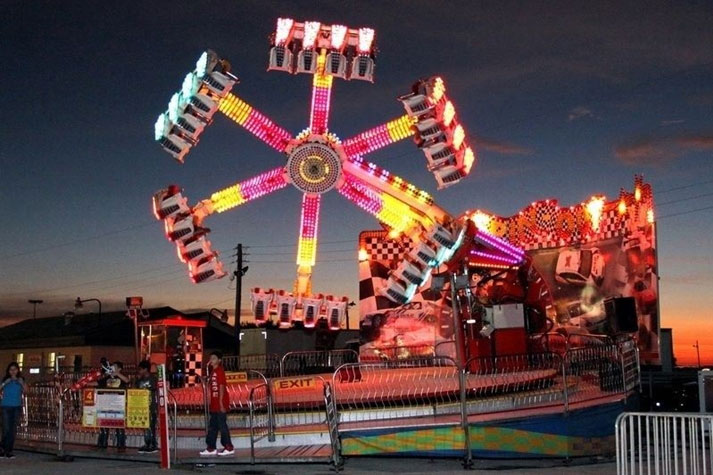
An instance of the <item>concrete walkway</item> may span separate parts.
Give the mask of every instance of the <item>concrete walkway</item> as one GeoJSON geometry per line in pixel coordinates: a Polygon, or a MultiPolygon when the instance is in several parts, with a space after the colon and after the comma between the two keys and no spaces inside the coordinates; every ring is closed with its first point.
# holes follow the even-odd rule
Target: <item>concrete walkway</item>
{"type": "MultiPolygon", "coordinates": [[[[589,474],[608,474],[615,473],[616,468],[613,462],[585,465],[546,465],[538,461],[530,461],[514,463],[506,462],[477,461],[473,471],[464,472],[458,460],[405,459],[353,458],[347,461],[341,473],[349,475],[373,475],[397,473],[430,475],[435,473],[439,474],[480,473],[499,471],[515,474],[560,474],[575,473],[584,475],[589,474]]],[[[163,473],[156,464],[126,461],[87,459],[76,459],[71,462],[57,462],[52,456],[17,451],[15,460],[0,459],[0,474],[60,474],[75,475],[79,473],[114,474],[134,475],[139,474],[163,473]]],[[[227,473],[252,475],[311,474],[326,475],[335,473],[328,464],[286,464],[284,465],[181,466],[173,468],[172,473],[227,473]]]]}

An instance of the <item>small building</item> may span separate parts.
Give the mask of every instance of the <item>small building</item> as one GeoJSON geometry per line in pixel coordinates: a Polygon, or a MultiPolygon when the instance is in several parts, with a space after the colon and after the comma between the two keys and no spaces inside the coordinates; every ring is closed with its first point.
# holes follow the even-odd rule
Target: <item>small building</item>
{"type": "Polygon", "coordinates": [[[121,361],[126,365],[136,364],[137,359],[149,359],[155,363],[166,363],[172,386],[195,384],[197,377],[201,375],[203,351],[216,349],[226,352],[234,351],[234,327],[207,312],[185,313],[169,307],[145,309],[138,314],[137,327],[125,311],[105,312],[101,314],[66,315],[24,320],[0,329],[0,367],[3,368],[12,361],[16,361],[30,380],[58,372],[78,372],[99,366],[102,357],[110,361],[121,361]],[[138,348],[135,333],[138,328],[140,336],[138,348]]]}

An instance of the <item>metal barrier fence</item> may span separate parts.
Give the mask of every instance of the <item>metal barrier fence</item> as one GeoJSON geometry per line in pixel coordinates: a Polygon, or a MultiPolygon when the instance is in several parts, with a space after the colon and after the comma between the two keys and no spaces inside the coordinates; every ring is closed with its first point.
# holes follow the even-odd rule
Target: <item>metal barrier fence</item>
{"type": "Polygon", "coordinates": [[[360,349],[359,361],[372,363],[386,361],[394,361],[405,360],[435,356],[435,347],[432,345],[405,345],[401,346],[375,347],[360,349]]]}
{"type": "Polygon", "coordinates": [[[249,413],[249,427],[251,458],[251,463],[255,464],[255,444],[266,437],[270,440],[274,440],[274,432],[272,424],[272,415],[271,411],[272,405],[269,385],[265,383],[261,383],[251,388],[248,401],[249,413]]]}
{"type": "Polygon", "coordinates": [[[648,473],[665,474],[706,474],[713,473],[713,414],[679,413],[632,413],[623,413],[618,417],[615,425],[616,445],[617,473],[623,475],[648,473]]]}
{"type": "Polygon", "coordinates": [[[235,356],[224,356],[221,361],[226,372],[254,370],[257,371],[269,378],[280,376],[280,357],[276,354],[268,353],[266,354],[245,355],[235,356]]]}
{"type": "MultiPolygon", "coordinates": [[[[271,356],[256,358],[251,355],[232,360],[227,356],[226,371],[246,371],[248,380],[228,385],[230,399],[229,424],[231,428],[249,430],[253,461],[256,444],[265,438],[273,439],[276,428],[303,427],[323,433],[358,428],[380,426],[389,421],[404,424],[433,423],[459,425],[467,432],[470,415],[529,407],[561,405],[566,413],[572,403],[626,393],[636,388],[639,382],[638,352],[635,345],[624,342],[617,345],[600,345],[569,350],[563,356],[552,352],[494,357],[472,358],[461,370],[453,359],[437,356],[368,362],[348,362],[336,368],[328,382],[318,375],[294,376],[272,379],[258,371],[246,368],[250,365],[270,368],[279,375],[279,360],[271,356]]],[[[19,434],[20,439],[61,444],[66,442],[94,446],[98,429],[81,427],[82,405],[81,391],[67,390],[67,384],[81,377],[81,373],[62,379],[31,385],[25,400],[26,408],[19,434]]],[[[178,429],[206,429],[209,399],[203,387],[172,389],[174,453],[178,429]]],[[[327,367],[339,358],[355,358],[355,352],[326,353],[285,355],[282,366],[284,373],[291,373],[296,360],[297,368],[305,367],[306,358],[312,358],[315,366],[327,367]]],[[[127,430],[131,445],[140,441],[141,431],[127,430]]]]}
{"type": "Polygon", "coordinates": [[[326,382],[323,387],[326,418],[332,450],[332,461],[335,467],[339,467],[341,464],[341,445],[338,428],[339,416],[333,391],[331,384],[326,382]]]}
{"type": "MultiPolygon", "coordinates": [[[[622,364],[622,353],[618,345],[607,345],[573,349],[566,353],[563,360],[566,380],[568,399],[570,403],[599,398],[626,391],[625,381],[626,377],[632,378],[637,376],[625,374],[626,369],[622,364]]],[[[638,373],[638,366],[635,371],[638,373]]]]}
{"type": "Polygon", "coordinates": [[[359,355],[356,351],[348,349],[341,350],[313,351],[298,351],[286,353],[280,360],[280,375],[284,377],[298,375],[333,373],[337,367],[347,363],[355,363],[359,362],[359,355]]]}
{"type": "Polygon", "coordinates": [[[468,360],[464,369],[464,396],[468,414],[474,414],[540,405],[563,404],[567,397],[567,389],[565,385],[562,358],[557,353],[538,353],[534,354],[509,355],[498,357],[481,357],[468,360]]]}
{"type": "Polygon", "coordinates": [[[340,412],[340,423],[401,418],[414,418],[432,416],[438,413],[458,413],[460,400],[459,371],[456,361],[445,357],[430,357],[380,363],[363,363],[343,365],[335,371],[332,380],[337,408],[340,412]]]}

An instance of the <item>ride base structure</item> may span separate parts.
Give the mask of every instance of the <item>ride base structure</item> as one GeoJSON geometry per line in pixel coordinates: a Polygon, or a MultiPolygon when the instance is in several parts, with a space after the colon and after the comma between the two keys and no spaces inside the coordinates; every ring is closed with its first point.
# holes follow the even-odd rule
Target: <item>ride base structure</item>
{"type": "MultiPolygon", "coordinates": [[[[468,466],[474,457],[508,458],[600,456],[613,453],[614,418],[635,400],[639,372],[637,345],[631,338],[587,340],[577,347],[527,348],[523,353],[492,351],[480,343],[489,337],[488,323],[478,310],[490,303],[474,290],[473,274],[479,281],[495,274],[533,289],[526,302],[534,311],[521,317],[532,323],[532,333],[547,334],[553,319],[548,286],[535,284],[544,278],[525,249],[495,225],[504,220],[492,215],[485,225],[480,211],[454,217],[436,204],[430,195],[365,159],[369,153],[413,136],[440,188],[455,185],[470,173],[477,159],[441,77],[420,79],[400,98],[406,113],[377,127],[342,140],[329,129],[330,97],[334,79],[374,81],[375,30],[280,18],[270,42],[268,70],[313,74],[309,126],[294,136],[232,92],[238,82],[227,61],[206,50],[155,124],[155,140],[181,164],[218,111],[284,156],[285,164],[222,189],[191,206],[179,186],[172,185],[154,194],[153,209],[194,283],[205,283],[226,276],[203,222],[214,213],[221,213],[291,185],[303,192],[295,285],[290,291],[256,288],[250,294],[255,321],[266,322],[274,311],[281,327],[288,329],[297,321],[309,329],[325,318],[330,329],[341,329],[348,300],[312,291],[311,273],[316,262],[321,196],[332,189],[373,216],[387,229],[378,239],[400,240],[399,256],[378,278],[371,275],[373,311],[382,312],[423,301],[422,294],[429,289],[446,296],[451,313],[453,355],[440,353],[436,341],[428,352],[382,351],[377,356],[346,350],[224,357],[230,400],[229,423],[238,455],[209,461],[215,463],[322,461],[340,465],[344,456],[371,455],[462,457],[468,466]]],[[[81,427],[81,392],[71,387],[81,376],[68,376],[68,389],[61,393],[59,412],[48,408],[58,399],[50,386],[32,387],[27,399],[48,419],[31,421],[19,436],[38,450],[61,441],[64,452],[71,448],[79,454],[94,445],[95,434],[81,427]]],[[[206,397],[202,387],[173,388],[167,395],[172,457],[188,462],[206,462],[196,458],[206,426],[206,397]]],[[[373,259],[365,241],[359,253],[361,273],[373,259]]],[[[128,446],[140,445],[141,433],[128,430],[128,446]]],[[[594,205],[585,217],[590,219],[602,209],[594,205]]],[[[126,457],[108,452],[107,457],[126,457]]]]}

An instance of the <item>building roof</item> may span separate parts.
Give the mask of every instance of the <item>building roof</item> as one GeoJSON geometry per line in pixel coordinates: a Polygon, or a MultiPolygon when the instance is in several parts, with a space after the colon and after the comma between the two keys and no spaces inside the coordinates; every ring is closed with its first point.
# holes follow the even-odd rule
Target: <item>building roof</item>
{"type": "MultiPolygon", "coordinates": [[[[0,330],[0,348],[25,348],[51,346],[59,347],[66,346],[134,346],[134,326],[132,320],[126,316],[126,310],[101,313],[101,317],[95,313],[77,314],[69,318],[64,315],[33,319],[27,319],[5,327],[0,330]]],[[[176,317],[188,320],[198,320],[207,321],[209,328],[228,335],[232,333],[232,326],[211,317],[209,313],[205,312],[186,314],[169,306],[148,309],[149,315],[145,321],[160,320],[176,317]]]]}

